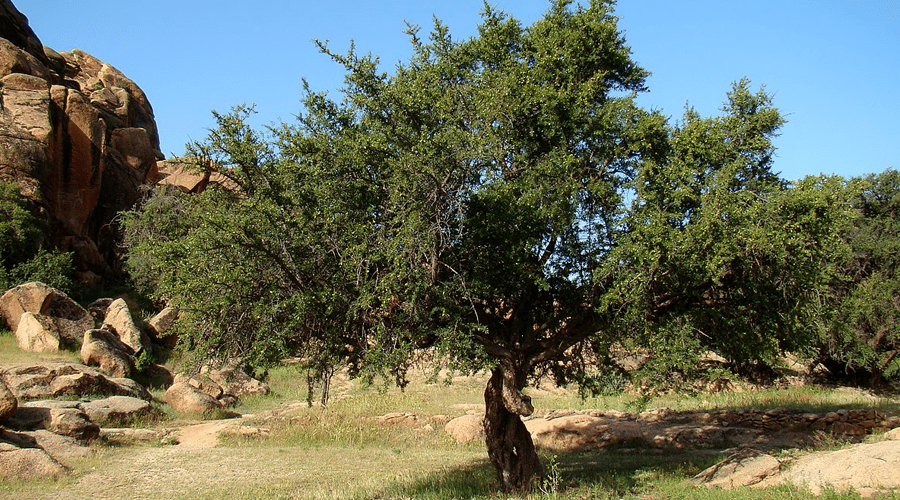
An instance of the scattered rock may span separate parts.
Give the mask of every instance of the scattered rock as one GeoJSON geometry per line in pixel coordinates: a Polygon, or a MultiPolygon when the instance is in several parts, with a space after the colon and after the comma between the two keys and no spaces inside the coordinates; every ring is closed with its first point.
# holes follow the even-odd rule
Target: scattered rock
{"type": "Polygon", "coordinates": [[[223,368],[225,369],[211,370],[205,373],[209,380],[218,385],[221,389],[223,394],[239,398],[241,397],[255,395],[267,395],[270,391],[270,386],[251,377],[241,370],[237,368],[223,368]]]}
{"type": "Polygon", "coordinates": [[[185,382],[176,382],[167,389],[165,397],[168,404],[178,412],[192,414],[199,414],[208,413],[222,407],[217,399],[189,384],[185,382]]]}
{"type": "Polygon", "coordinates": [[[110,442],[142,441],[145,442],[158,442],[164,435],[166,431],[159,431],[151,429],[135,428],[105,428],[101,428],[99,437],[104,440],[110,442]]]}
{"type": "Polygon", "coordinates": [[[119,378],[126,378],[131,375],[133,367],[133,360],[130,354],[134,352],[120,340],[118,336],[107,329],[92,329],[85,332],[80,353],[82,362],[87,365],[98,367],[99,371],[109,376],[119,378]]]}
{"type": "Polygon", "coordinates": [[[143,352],[151,352],[151,345],[149,337],[137,327],[126,301],[120,298],[115,300],[108,306],[104,319],[104,323],[108,325],[116,334],[124,345],[128,346],[134,354],[139,354],[143,352]]]}
{"type": "Polygon", "coordinates": [[[482,441],[485,439],[483,418],[485,416],[478,414],[468,414],[452,420],[445,425],[444,430],[451,435],[456,442],[460,444],[466,444],[475,441],[482,441]]]}

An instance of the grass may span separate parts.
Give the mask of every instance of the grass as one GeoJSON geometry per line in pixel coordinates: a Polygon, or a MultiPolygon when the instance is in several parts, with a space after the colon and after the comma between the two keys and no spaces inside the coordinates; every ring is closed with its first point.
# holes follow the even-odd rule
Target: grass
{"type": "Polygon", "coordinates": [[[0,364],[36,363],[37,362],[71,362],[80,363],[80,354],[70,350],[62,350],[52,353],[35,353],[25,351],[19,348],[17,338],[5,325],[0,328],[0,364]]]}

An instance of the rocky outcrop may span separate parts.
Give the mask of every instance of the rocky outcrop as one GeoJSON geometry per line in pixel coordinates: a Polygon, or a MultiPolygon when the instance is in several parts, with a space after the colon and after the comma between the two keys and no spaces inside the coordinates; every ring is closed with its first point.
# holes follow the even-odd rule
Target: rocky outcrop
{"type": "Polygon", "coordinates": [[[158,179],[157,184],[163,186],[171,186],[187,193],[199,194],[211,186],[218,186],[233,192],[241,191],[239,185],[233,180],[212,168],[209,163],[196,158],[184,157],[170,159],[163,161],[157,162],[158,179]]]}
{"type": "Polygon", "coordinates": [[[72,346],[77,346],[81,344],[84,332],[94,327],[94,320],[86,310],[65,294],[42,283],[34,282],[17,286],[5,292],[0,298],[0,311],[11,331],[17,332],[24,313],[31,313],[49,318],[52,325],[51,329],[62,344],[72,346]]]}
{"type": "Polygon", "coordinates": [[[140,185],[156,181],[156,161],[163,158],[152,108],[144,92],[114,67],[78,50],[60,53],[43,48],[24,16],[7,0],[0,0],[0,167],[0,179],[17,183],[23,196],[27,197],[50,225],[46,243],[50,246],[73,252],[80,279],[92,284],[121,270],[116,248],[115,212],[132,206],[141,196],[140,185]]]}
{"type": "Polygon", "coordinates": [[[0,378],[20,401],[52,398],[61,396],[116,395],[136,397],[148,401],[152,399],[146,389],[130,379],[108,377],[89,367],[72,363],[41,363],[37,364],[17,364],[0,367],[0,378]]]}

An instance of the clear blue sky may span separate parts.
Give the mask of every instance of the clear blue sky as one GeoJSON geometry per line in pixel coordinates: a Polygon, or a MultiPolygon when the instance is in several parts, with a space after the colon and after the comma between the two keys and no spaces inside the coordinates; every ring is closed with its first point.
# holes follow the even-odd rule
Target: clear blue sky
{"type": "MultiPolygon", "coordinates": [[[[775,167],[787,180],[820,173],[855,176],[900,166],[900,0],[620,0],[616,11],[635,59],[653,74],[641,102],[679,120],[687,102],[705,116],[718,113],[732,82],[745,76],[774,94],[776,104],[789,119],[776,143],[779,149],[775,167]]],[[[443,20],[458,39],[473,35],[483,0],[386,0],[380,1],[232,0],[13,0],[44,44],[60,52],[79,48],[114,66],[144,89],[154,108],[164,154],[177,157],[187,141],[202,139],[213,124],[209,110],[226,111],[235,104],[256,103],[260,125],[293,118],[300,110],[301,78],[306,78],[315,90],[339,90],[343,74],[338,66],[316,51],[311,39],[329,39],[334,48],[344,51],[354,39],[358,50],[379,55],[386,71],[408,58],[410,51],[404,20],[430,29],[433,15],[443,20]]],[[[528,25],[541,16],[550,4],[543,0],[497,0],[490,2],[528,25]]]]}

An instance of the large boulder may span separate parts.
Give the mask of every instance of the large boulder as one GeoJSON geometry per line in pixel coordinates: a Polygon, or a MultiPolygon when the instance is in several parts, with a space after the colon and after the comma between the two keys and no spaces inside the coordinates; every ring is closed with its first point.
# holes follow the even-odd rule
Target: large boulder
{"type": "Polygon", "coordinates": [[[61,435],[71,437],[85,441],[90,441],[98,436],[100,429],[99,425],[91,421],[87,414],[79,408],[51,408],[48,412],[48,417],[44,423],[45,428],[51,432],[61,435]]]}
{"type": "Polygon", "coordinates": [[[206,413],[216,409],[236,406],[240,397],[255,395],[269,394],[269,386],[249,376],[238,368],[230,368],[212,369],[206,367],[200,372],[189,377],[182,375],[177,375],[166,393],[166,401],[175,409],[180,412],[193,414],[206,413]]]}
{"type": "Polygon", "coordinates": [[[184,381],[177,381],[166,390],[165,397],[166,401],[172,408],[181,413],[192,414],[206,414],[223,407],[216,398],[184,381]]]}
{"type": "Polygon", "coordinates": [[[93,422],[104,425],[110,424],[121,425],[131,424],[138,420],[155,416],[157,411],[147,400],[126,396],[112,396],[107,398],[80,403],[79,406],[93,422]]]}
{"type": "Polygon", "coordinates": [[[445,430],[457,443],[462,444],[478,441],[482,441],[485,439],[484,428],[484,414],[467,414],[453,419],[445,425],[445,430]]]}
{"type": "Polygon", "coordinates": [[[127,303],[124,299],[120,298],[113,301],[107,308],[104,323],[110,327],[116,334],[124,345],[131,349],[134,354],[139,354],[143,352],[151,352],[152,347],[148,335],[141,330],[137,325],[134,320],[127,303]]]}
{"type": "Polygon", "coordinates": [[[24,313],[30,313],[47,317],[52,321],[53,328],[61,342],[65,345],[78,346],[82,341],[84,332],[94,327],[94,320],[86,310],[64,293],[40,282],[30,282],[15,287],[5,292],[0,298],[0,311],[11,331],[16,332],[24,313]]]}
{"type": "Polygon", "coordinates": [[[60,347],[60,340],[59,335],[51,318],[43,315],[27,312],[22,314],[15,332],[19,348],[26,351],[39,353],[44,352],[57,352],[60,347]]]}
{"type": "Polygon", "coordinates": [[[141,88],[113,67],[79,50],[59,53],[43,46],[27,23],[27,19],[7,0],[0,2],[0,90],[4,98],[0,113],[0,179],[17,182],[22,195],[30,199],[50,223],[46,244],[73,253],[79,278],[88,283],[119,273],[121,265],[116,248],[115,213],[132,205],[141,198],[141,185],[156,181],[156,161],[162,159],[152,107],[141,88]]]}
{"type": "Polygon", "coordinates": [[[99,371],[111,377],[122,378],[130,377],[133,367],[132,355],[133,351],[120,340],[118,336],[107,329],[92,329],[85,332],[80,354],[82,362],[87,365],[97,367],[99,371]]]}
{"type": "Polygon", "coordinates": [[[3,380],[0,380],[0,423],[4,422],[15,413],[18,403],[16,396],[12,393],[3,380]]]}
{"type": "Polygon", "coordinates": [[[7,442],[0,442],[0,477],[7,479],[29,479],[40,476],[61,477],[67,473],[67,469],[45,451],[39,448],[20,448],[7,442]]]}

